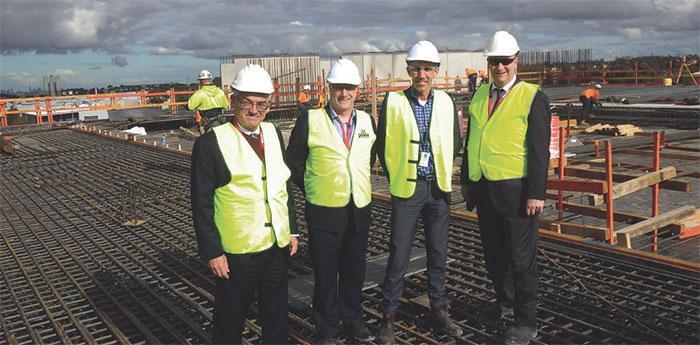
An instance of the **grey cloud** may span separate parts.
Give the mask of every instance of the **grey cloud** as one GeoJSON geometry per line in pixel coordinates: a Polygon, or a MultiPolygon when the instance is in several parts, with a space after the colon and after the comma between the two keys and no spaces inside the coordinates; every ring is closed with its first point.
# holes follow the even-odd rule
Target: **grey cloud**
{"type": "Polygon", "coordinates": [[[125,57],[121,56],[114,56],[110,59],[112,59],[111,64],[115,65],[119,67],[124,67],[128,65],[128,63],[125,57]]]}
{"type": "Polygon", "coordinates": [[[590,48],[605,54],[630,54],[641,51],[638,46],[668,48],[667,54],[673,54],[689,47],[698,49],[697,37],[700,33],[700,1],[694,0],[575,0],[554,0],[432,1],[428,3],[399,0],[370,1],[366,0],[340,1],[299,0],[222,2],[213,0],[127,1],[116,2],[81,0],[28,1],[0,0],[0,52],[5,55],[26,53],[53,54],[92,50],[114,55],[133,54],[136,46],[156,55],[184,55],[213,59],[230,54],[266,54],[278,52],[336,54],[352,51],[405,49],[422,37],[432,41],[441,49],[481,50],[493,32],[500,29],[510,30],[527,50],[590,48]],[[666,43],[680,37],[696,37],[677,41],[676,45],[666,43]],[[309,25],[289,25],[293,21],[309,25]],[[615,49],[608,48],[614,41],[615,49]]]}

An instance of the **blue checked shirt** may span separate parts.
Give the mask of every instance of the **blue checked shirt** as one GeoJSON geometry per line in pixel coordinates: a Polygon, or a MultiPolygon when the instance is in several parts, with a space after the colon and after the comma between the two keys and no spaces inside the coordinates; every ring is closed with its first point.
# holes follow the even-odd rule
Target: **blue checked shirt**
{"type": "MultiPolygon", "coordinates": [[[[330,110],[330,114],[332,122],[341,138],[343,140],[343,132],[347,131],[348,123],[342,122],[338,115],[334,110],[332,106],[329,106],[330,110]]],[[[352,136],[354,133],[356,118],[355,114],[355,110],[353,107],[352,113],[349,124],[350,126],[350,141],[352,141],[352,136]]]]}
{"type": "MultiPolygon", "coordinates": [[[[420,152],[424,152],[431,153],[431,148],[428,136],[429,125],[430,121],[434,91],[431,88],[427,103],[423,106],[420,104],[411,87],[405,92],[410,102],[415,114],[417,120],[417,124],[420,132],[420,152]]],[[[417,166],[418,176],[424,176],[433,174],[434,168],[432,153],[427,167],[417,166]]],[[[420,156],[418,158],[420,161],[420,156]]]]}

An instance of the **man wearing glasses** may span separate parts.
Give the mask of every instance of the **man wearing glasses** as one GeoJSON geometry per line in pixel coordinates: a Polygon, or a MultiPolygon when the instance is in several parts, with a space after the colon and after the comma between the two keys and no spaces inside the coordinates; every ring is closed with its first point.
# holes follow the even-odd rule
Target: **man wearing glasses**
{"type": "Polygon", "coordinates": [[[409,50],[406,60],[408,65],[406,69],[413,83],[407,90],[386,93],[382,107],[377,128],[377,151],[384,170],[388,173],[392,202],[390,254],[383,285],[383,297],[381,305],[383,315],[378,333],[378,341],[383,344],[394,343],[394,329],[393,325],[403,288],[403,279],[408,265],[419,215],[423,218],[427,257],[428,294],[431,309],[430,319],[435,332],[459,337],[463,330],[449,319],[445,283],[449,211],[453,161],[459,151],[461,142],[459,121],[452,97],[443,91],[431,89],[432,79],[438,74],[440,62],[438,51],[430,41],[420,41],[409,50]]]}
{"type": "Polygon", "coordinates": [[[192,150],[191,179],[192,214],[201,258],[205,260],[216,279],[212,343],[241,343],[244,324],[253,298],[257,295],[259,321],[262,327],[262,341],[266,344],[288,344],[287,274],[288,258],[297,252],[295,209],[291,194],[290,172],[285,163],[284,143],[280,131],[273,124],[262,122],[269,110],[269,96],[274,91],[269,74],[259,65],[248,65],[237,73],[232,84],[233,91],[232,102],[235,114],[233,122],[217,126],[197,139],[192,150]]]}
{"type": "Polygon", "coordinates": [[[374,338],[367,327],[363,324],[361,303],[365,272],[365,258],[367,249],[369,226],[371,222],[371,193],[370,172],[375,160],[373,145],[376,138],[374,121],[369,114],[353,108],[361,78],[357,68],[351,60],[341,59],[333,64],[327,76],[330,90],[329,104],[325,107],[305,111],[298,117],[291,135],[287,151],[293,180],[305,194],[306,202],[305,213],[309,232],[309,248],[314,274],[313,312],[317,344],[335,344],[339,333],[339,321],[342,320],[345,333],[356,342],[368,342],[374,338]]]}
{"type": "Polygon", "coordinates": [[[493,82],[482,86],[475,93],[469,107],[469,124],[461,171],[461,191],[467,203],[467,209],[472,210],[476,205],[486,267],[496,293],[496,300],[491,302],[480,314],[481,319],[488,322],[495,322],[514,312],[515,322],[505,335],[505,343],[510,344],[528,343],[537,336],[536,319],[537,267],[536,257],[538,230],[538,214],[543,210],[545,197],[547,172],[549,161],[550,120],[551,116],[548,99],[539,86],[520,81],[516,76],[519,49],[516,39],[506,31],[497,31],[490,41],[485,52],[493,82]]]}

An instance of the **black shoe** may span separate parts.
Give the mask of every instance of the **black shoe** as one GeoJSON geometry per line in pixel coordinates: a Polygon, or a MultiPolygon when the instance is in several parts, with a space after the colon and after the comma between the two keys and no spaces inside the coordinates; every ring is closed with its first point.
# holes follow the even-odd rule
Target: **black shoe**
{"type": "Polygon", "coordinates": [[[316,345],[333,345],[342,344],[338,339],[334,338],[323,338],[313,343],[316,345]]]}
{"type": "Polygon", "coordinates": [[[380,320],[380,324],[377,336],[377,343],[383,345],[390,344],[394,344],[394,315],[384,314],[382,320],[380,320]]]}
{"type": "Polygon", "coordinates": [[[497,301],[495,301],[490,303],[487,307],[480,311],[479,317],[482,321],[487,322],[493,323],[501,320],[504,316],[509,315],[513,315],[513,307],[504,307],[497,301]]]}
{"type": "Polygon", "coordinates": [[[348,335],[350,337],[355,340],[359,342],[368,342],[374,340],[375,338],[367,327],[363,323],[358,327],[346,326],[345,331],[348,335]]]}
{"type": "Polygon", "coordinates": [[[451,336],[462,336],[463,330],[459,326],[449,319],[447,312],[449,309],[449,305],[446,304],[441,307],[432,309],[431,314],[430,320],[435,332],[437,333],[444,334],[451,336]]]}
{"type": "Polygon", "coordinates": [[[537,336],[537,328],[531,327],[514,326],[506,332],[504,336],[505,344],[512,345],[526,345],[537,336]]]}

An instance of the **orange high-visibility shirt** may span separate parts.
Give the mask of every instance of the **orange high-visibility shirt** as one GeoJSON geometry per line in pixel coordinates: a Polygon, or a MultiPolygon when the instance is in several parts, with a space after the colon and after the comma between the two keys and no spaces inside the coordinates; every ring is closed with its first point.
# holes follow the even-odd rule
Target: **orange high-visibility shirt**
{"type": "Polygon", "coordinates": [[[579,94],[588,98],[593,98],[591,99],[595,102],[598,102],[598,98],[600,94],[599,90],[595,89],[591,88],[593,89],[587,89],[580,93],[582,94],[579,94]]]}
{"type": "Polygon", "coordinates": [[[302,92],[299,93],[298,97],[298,101],[302,103],[310,102],[310,98],[307,94],[302,91],[302,92]]]}

